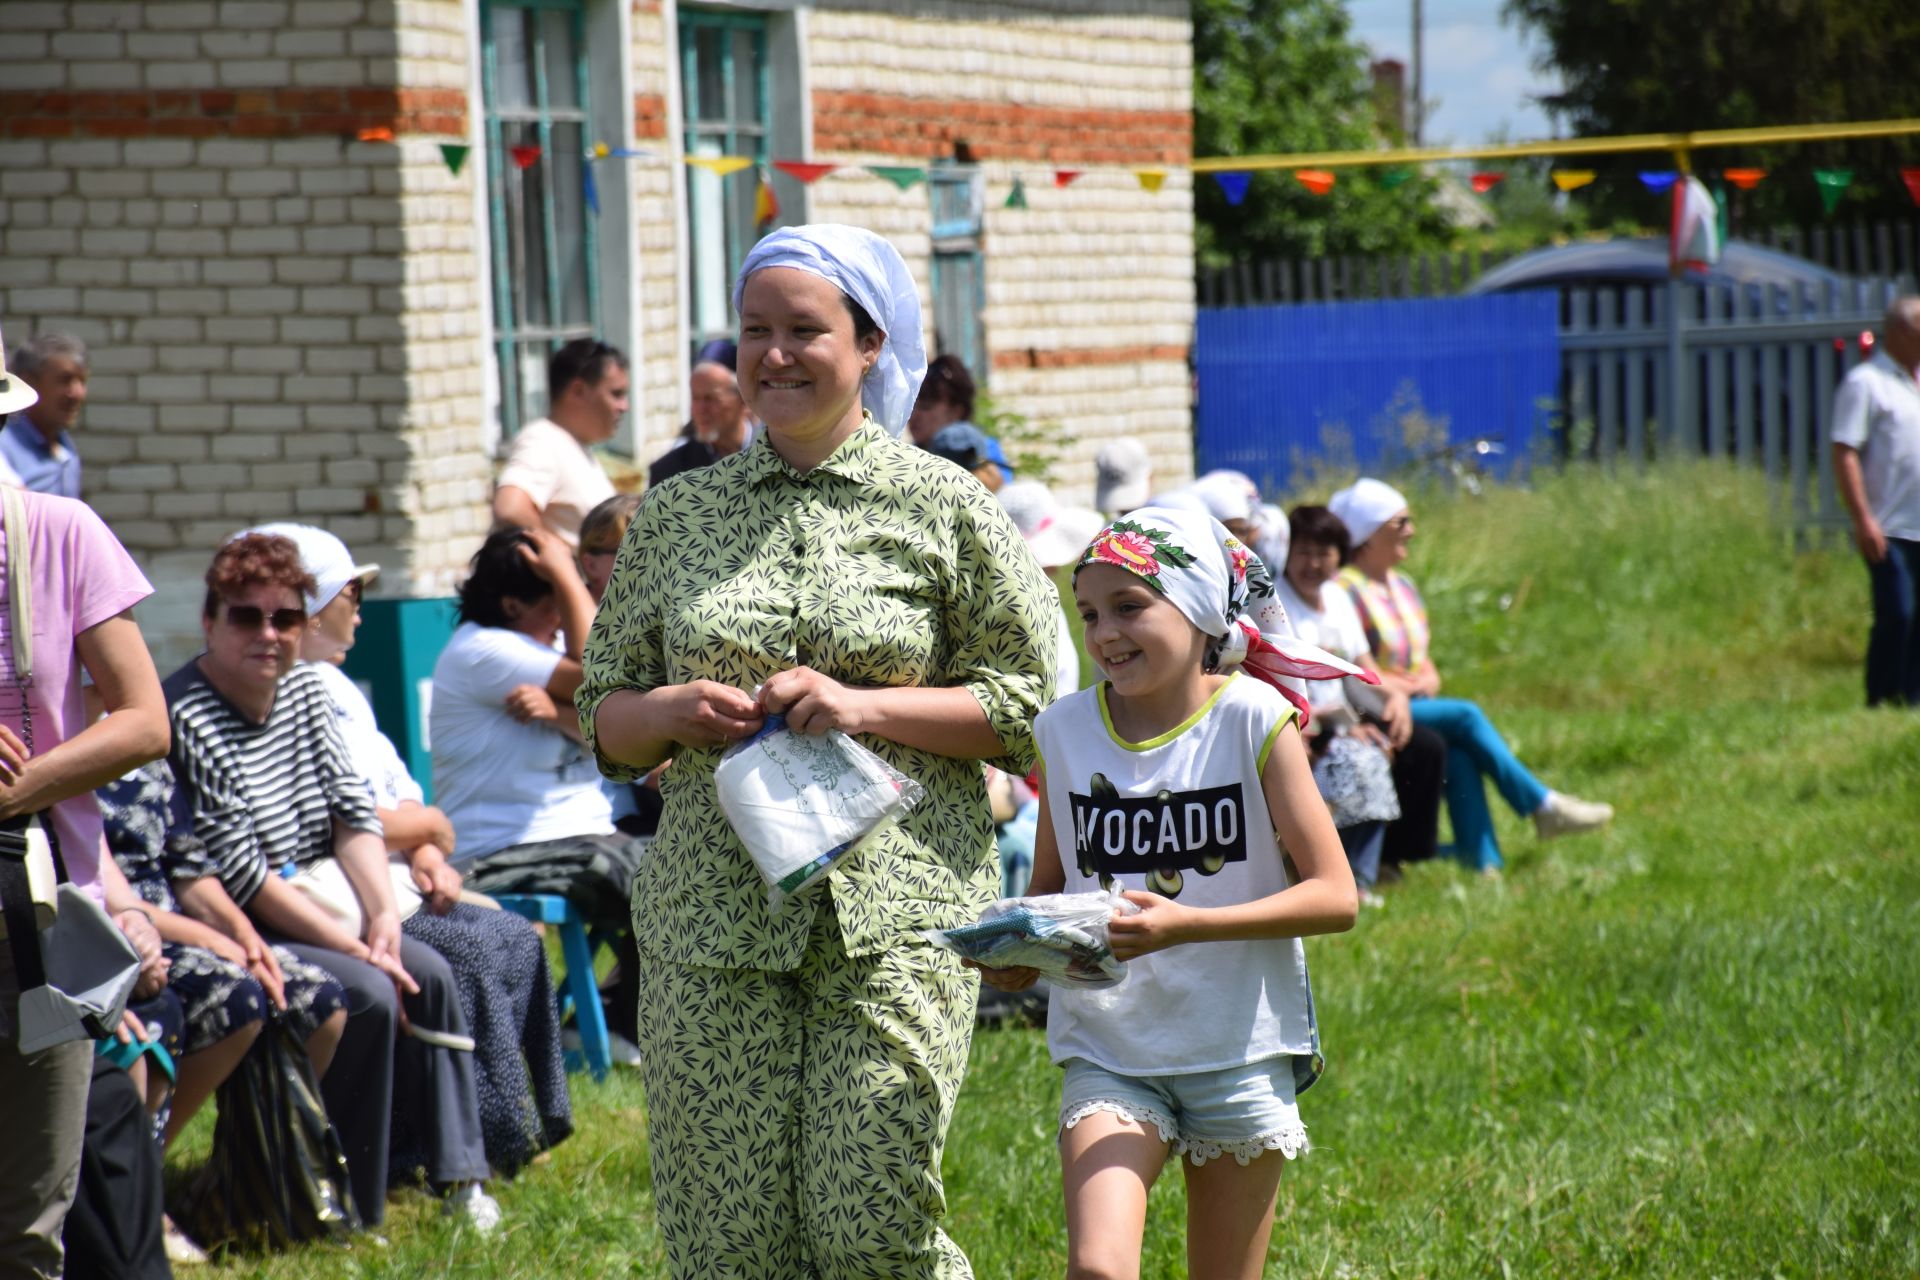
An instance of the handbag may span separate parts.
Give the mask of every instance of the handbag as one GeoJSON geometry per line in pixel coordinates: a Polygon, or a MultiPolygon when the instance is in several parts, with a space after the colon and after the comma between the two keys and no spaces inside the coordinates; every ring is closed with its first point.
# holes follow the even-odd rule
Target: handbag
{"type": "MultiPolygon", "coordinates": [[[[0,903],[19,898],[32,903],[33,933],[51,926],[57,915],[57,882],[66,878],[56,870],[52,840],[37,813],[10,820],[0,832],[0,859],[8,865],[0,868],[0,903]],[[24,884],[12,874],[11,867],[17,864],[24,874],[24,884]]],[[[24,505],[18,488],[0,485],[0,500],[4,505],[8,591],[7,609],[14,675],[20,693],[23,736],[30,755],[33,751],[31,710],[29,696],[33,675],[33,631],[32,586],[24,505]]],[[[21,914],[11,911],[0,914],[0,940],[9,936],[21,914]]]]}
{"type": "MultiPolygon", "coordinates": [[[[331,917],[354,937],[363,937],[365,929],[364,909],[357,893],[337,858],[328,857],[316,860],[301,867],[289,877],[289,884],[331,917]]],[[[387,865],[400,920],[404,922],[420,909],[423,898],[413,881],[411,871],[403,862],[389,860],[387,865]]]]}

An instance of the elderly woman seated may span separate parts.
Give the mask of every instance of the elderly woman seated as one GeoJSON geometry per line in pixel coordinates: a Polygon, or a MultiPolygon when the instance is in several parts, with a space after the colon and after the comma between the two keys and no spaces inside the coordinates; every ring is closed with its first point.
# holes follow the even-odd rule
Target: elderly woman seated
{"type": "Polygon", "coordinates": [[[504,529],[492,533],[474,557],[459,594],[460,624],[435,665],[430,716],[435,794],[458,839],[454,863],[480,893],[549,893],[571,900],[591,929],[614,939],[623,983],[609,998],[608,1025],[626,1042],[614,1044],[619,1060],[633,1066],[637,999],[629,898],[644,843],[618,831],[599,769],[582,745],[572,699],[581,679],[580,655],[595,608],[567,545],[539,531],[504,529]]]}
{"type": "Polygon", "coordinates": [[[1491,779],[1517,815],[1530,818],[1542,838],[1595,830],[1612,819],[1612,807],[1550,791],[1525,768],[1482,710],[1472,701],[1438,697],[1442,680],[1429,652],[1430,628],[1423,599],[1412,581],[1396,567],[1406,559],[1415,528],[1407,501],[1398,491],[1377,479],[1364,478],[1333,496],[1328,506],[1346,526],[1353,542],[1350,561],[1338,579],[1355,604],[1385,688],[1408,694],[1414,723],[1435,729],[1448,743],[1446,793],[1456,858],[1484,874],[1497,874],[1503,863],[1485,793],[1485,780],[1491,779]]]}
{"type": "Polygon", "coordinates": [[[381,1222],[388,1185],[391,1120],[398,1114],[421,1133],[428,1179],[448,1192],[449,1206],[484,1231],[498,1223],[499,1208],[480,1187],[488,1175],[472,1053],[453,1047],[472,1040],[449,963],[428,944],[404,936],[372,790],[351,766],[322,677],[297,661],[308,618],[306,595],[316,587],[292,541],[251,533],[223,545],[209,567],[203,621],[207,649],[163,682],[174,735],[169,764],[190,805],[194,832],[205,845],[209,874],[176,890],[187,912],[203,920],[227,921],[229,937],[239,931],[231,918],[242,911],[261,934],[335,977],[347,991],[348,1024],[321,1091],[345,1149],[357,1210],[369,1226],[381,1222]],[[396,1044],[403,1004],[409,1037],[396,1044]]]}

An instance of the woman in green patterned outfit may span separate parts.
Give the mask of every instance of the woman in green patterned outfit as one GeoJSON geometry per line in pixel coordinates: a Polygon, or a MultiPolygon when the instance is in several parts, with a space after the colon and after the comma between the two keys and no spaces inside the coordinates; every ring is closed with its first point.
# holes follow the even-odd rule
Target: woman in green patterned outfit
{"type": "Polygon", "coordinates": [[[976,980],[917,931],[970,921],[995,894],[994,845],[980,762],[1023,774],[1032,766],[1031,718],[1049,701],[1058,599],[1007,516],[984,488],[959,468],[898,439],[924,369],[918,301],[903,262],[887,242],[855,227],[815,226],[774,232],[750,252],[736,287],[742,392],[766,428],[745,451],[653,489],[629,528],[585,654],[580,724],[609,778],[631,779],[669,756],[660,834],[634,885],[634,925],[641,958],[640,1026],[657,1213],[675,1277],[967,1277],[966,1257],[942,1230],[941,1150],[968,1053],[976,980]],[[891,832],[831,873],[829,885],[770,913],[764,885],[716,805],[713,770],[725,746],[753,732],[771,711],[801,732],[847,731],[925,787],[928,797],[891,832]]]}

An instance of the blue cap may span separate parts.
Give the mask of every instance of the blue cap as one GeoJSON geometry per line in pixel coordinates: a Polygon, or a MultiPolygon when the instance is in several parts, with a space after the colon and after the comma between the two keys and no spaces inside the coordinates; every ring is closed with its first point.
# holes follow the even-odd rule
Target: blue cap
{"type": "Polygon", "coordinates": [[[970,423],[962,422],[944,427],[934,435],[926,446],[929,451],[971,471],[992,459],[991,442],[979,429],[970,423]]]}
{"type": "Polygon", "coordinates": [[[985,437],[987,448],[986,457],[998,465],[1003,474],[1003,481],[1010,482],[1015,478],[1015,471],[1005,451],[1003,444],[997,437],[985,437]]]}

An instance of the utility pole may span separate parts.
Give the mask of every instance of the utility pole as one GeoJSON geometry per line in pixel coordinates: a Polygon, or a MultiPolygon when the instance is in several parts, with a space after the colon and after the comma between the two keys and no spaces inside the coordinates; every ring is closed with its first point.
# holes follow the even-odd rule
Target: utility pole
{"type": "Polygon", "coordinates": [[[1423,88],[1423,0],[1411,0],[1412,10],[1411,75],[1411,91],[1409,109],[1409,130],[1412,146],[1418,147],[1422,145],[1424,107],[1423,88]]]}

